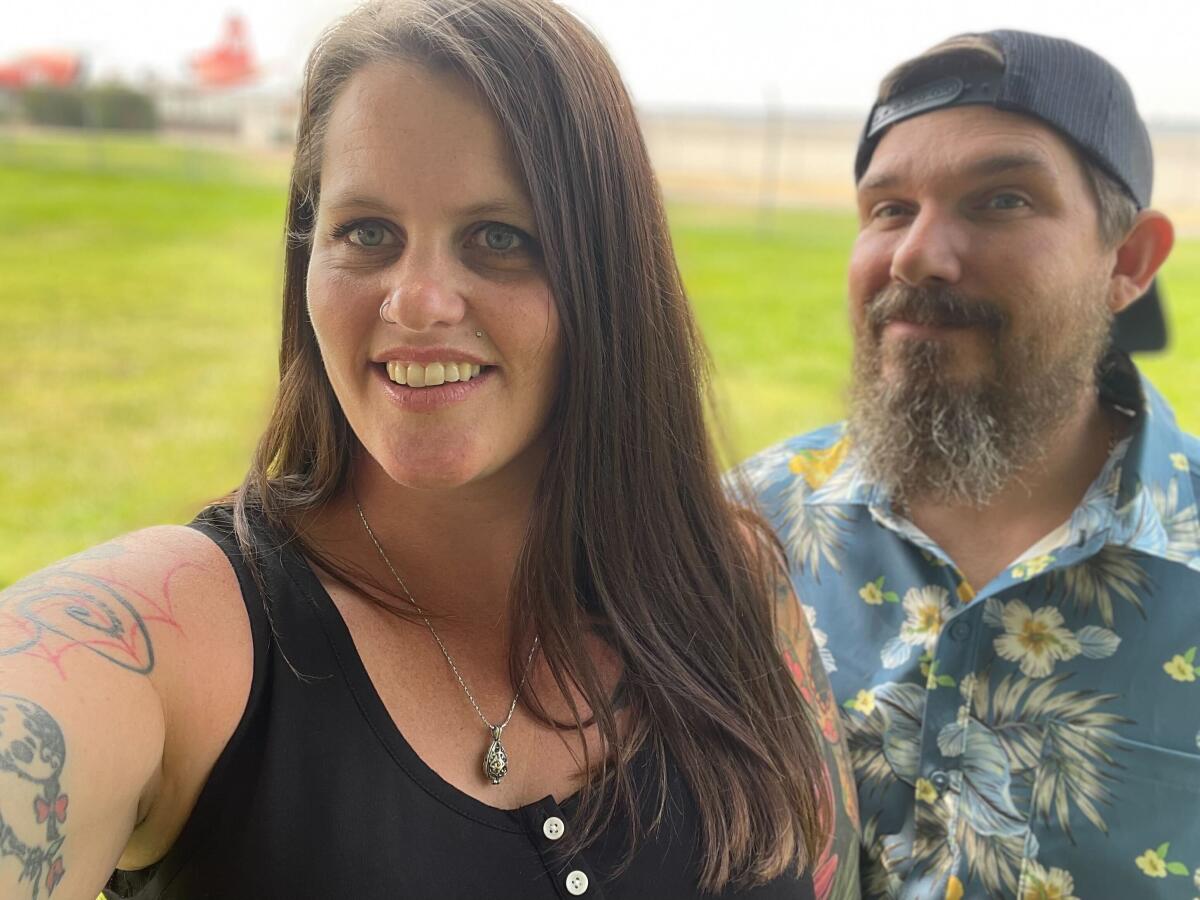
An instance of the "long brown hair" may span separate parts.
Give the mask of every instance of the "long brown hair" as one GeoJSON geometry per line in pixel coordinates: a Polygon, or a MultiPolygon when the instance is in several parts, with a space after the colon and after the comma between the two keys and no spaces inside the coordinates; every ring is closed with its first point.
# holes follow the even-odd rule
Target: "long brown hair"
{"type": "MultiPolygon", "coordinates": [[[[636,747],[654,754],[651,829],[666,808],[666,758],[672,757],[699,805],[704,888],[764,881],[809,863],[828,819],[818,747],[809,713],[778,652],[767,554],[756,552],[723,492],[704,419],[708,364],[673,256],[664,210],[631,102],[607,52],[581,23],[550,0],[404,0],[367,3],[337,22],[320,39],[306,65],[296,157],[289,190],[280,385],[274,411],[245,481],[234,497],[239,539],[251,548],[248,512],[253,509],[325,565],[316,548],[305,546],[300,521],[347,486],[356,442],[328,382],[305,307],[305,283],[318,198],[322,139],[335,98],[355,71],[372,62],[401,59],[456,73],[474,85],[492,108],[511,147],[534,207],[547,277],[559,312],[565,369],[549,427],[554,436],[511,587],[514,634],[537,633],[548,668],[566,699],[580,692],[608,753],[589,761],[573,848],[586,845],[616,812],[638,823],[648,798],[637,796],[628,762],[636,747]],[[619,734],[614,701],[577,636],[587,628],[600,632],[624,664],[621,697],[631,715],[632,733],[619,734]]],[[[513,647],[509,675],[519,684],[524,654],[513,647]]],[[[528,708],[547,721],[549,717],[537,696],[527,696],[528,708]]],[[[574,729],[586,725],[573,703],[574,729]]]]}

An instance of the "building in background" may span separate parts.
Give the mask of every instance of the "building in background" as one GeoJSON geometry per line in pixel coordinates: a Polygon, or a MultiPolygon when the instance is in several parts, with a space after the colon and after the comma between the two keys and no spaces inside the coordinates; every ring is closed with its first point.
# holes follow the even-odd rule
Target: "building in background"
{"type": "Polygon", "coordinates": [[[22,110],[21,95],[25,90],[47,88],[67,89],[78,86],[82,82],[85,68],[83,58],[78,54],[66,52],[42,51],[26,53],[10,60],[0,61],[0,121],[7,121],[19,118],[22,110]]]}
{"type": "Polygon", "coordinates": [[[215,43],[180,62],[181,76],[169,80],[148,73],[133,81],[108,77],[93,84],[83,54],[66,51],[30,52],[0,63],[0,121],[22,122],[29,125],[89,129],[115,128],[165,131],[170,136],[198,142],[235,144],[250,147],[289,147],[294,140],[298,115],[298,85],[275,66],[263,63],[256,57],[245,18],[235,13],[228,16],[215,43]],[[136,107],[137,115],[125,114],[136,107]]]}
{"type": "Polygon", "coordinates": [[[227,17],[220,37],[214,45],[193,55],[187,64],[188,76],[184,82],[154,85],[152,92],[158,105],[163,128],[175,134],[214,140],[228,140],[252,147],[288,146],[294,141],[298,116],[298,87],[293,80],[282,76],[276,67],[262,64],[255,55],[246,22],[240,15],[232,14],[227,17]]]}
{"type": "Polygon", "coordinates": [[[84,65],[82,57],[75,53],[47,51],[28,53],[9,61],[0,61],[0,89],[12,91],[44,86],[64,88],[79,85],[83,79],[84,65]]]}

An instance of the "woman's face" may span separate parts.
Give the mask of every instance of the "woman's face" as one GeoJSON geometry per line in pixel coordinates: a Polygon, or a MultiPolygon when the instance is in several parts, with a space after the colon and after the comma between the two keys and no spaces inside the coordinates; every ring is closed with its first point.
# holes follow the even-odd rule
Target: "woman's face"
{"type": "Polygon", "coordinates": [[[542,263],[533,211],[496,118],[464,80],[407,62],[367,66],[352,77],[334,104],[325,140],[315,236],[307,276],[307,305],[330,381],[348,421],[369,454],[396,483],[418,488],[447,488],[480,482],[501,472],[535,479],[541,458],[541,441],[559,377],[559,322],[542,263]]]}

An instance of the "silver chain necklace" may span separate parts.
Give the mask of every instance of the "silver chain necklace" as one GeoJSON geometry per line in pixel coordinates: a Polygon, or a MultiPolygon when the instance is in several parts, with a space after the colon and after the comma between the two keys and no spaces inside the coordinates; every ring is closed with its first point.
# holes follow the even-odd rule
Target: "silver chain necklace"
{"type": "Polygon", "coordinates": [[[508,756],[501,740],[502,733],[511,721],[521,692],[526,682],[533,657],[539,644],[539,637],[535,638],[525,664],[522,679],[512,700],[507,715],[502,723],[494,725],[489,721],[480,708],[452,657],[424,611],[417,602],[396,570],[372,530],[357,499],[356,510],[368,535],[385,564],[402,589],[405,596],[419,614],[435,640],[467,698],[489,732],[491,739],[484,756],[483,763],[484,776],[495,786],[508,772],[508,756]]]}

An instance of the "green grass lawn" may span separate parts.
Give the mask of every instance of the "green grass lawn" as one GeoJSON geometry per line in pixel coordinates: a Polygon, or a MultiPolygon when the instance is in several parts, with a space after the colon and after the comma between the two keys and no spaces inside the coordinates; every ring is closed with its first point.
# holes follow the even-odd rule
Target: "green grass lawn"
{"type": "MultiPolygon", "coordinates": [[[[124,139],[98,142],[0,140],[0,496],[0,587],[52,560],[123,531],[153,523],[186,521],[200,504],[237,484],[265,417],[273,386],[279,297],[284,174],[278,165],[124,139]]],[[[712,350],[731,459],[743,456],[778,439],[839,417],[850,354],[843,299],[845,261],[855,229],[851,216],[811,211],[778,212],[766,227],[752,210],[675,207],[671,214],[681,267],[712,350]]],[[[1186,428],[1200,429],[1200,401],[1189,388],[1200,375],[1200,326],[1194,298],[1200,297],[1200,241],[1181,242],[1164,275],[1175,338],[1171,352],[1144,361],[1144,367],[1173,401],[1186,428]]]]}

